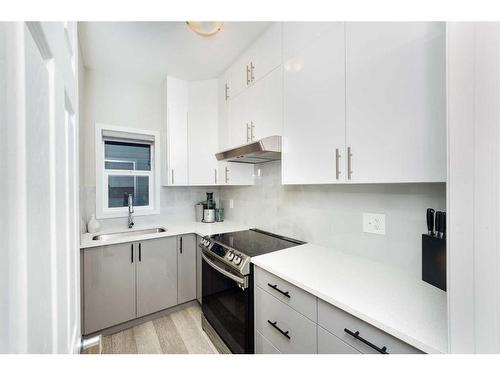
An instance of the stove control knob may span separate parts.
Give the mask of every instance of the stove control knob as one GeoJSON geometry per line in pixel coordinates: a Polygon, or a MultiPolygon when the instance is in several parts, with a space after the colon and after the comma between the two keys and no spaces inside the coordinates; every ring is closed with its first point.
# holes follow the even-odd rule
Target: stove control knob
{"type": "Polygon", "coordinates": [[[235,254],[231,251],[230,251],[227,256],[229,261],[230,261],[234,260],[232,259],[235,258],[235,254]]]}
{"type": "Polygon", "coordinates": [[[237,256],[235,256],[233,262],[237,265],[239,265],[241,263],[242,259],[241,257],[237,256]]]}

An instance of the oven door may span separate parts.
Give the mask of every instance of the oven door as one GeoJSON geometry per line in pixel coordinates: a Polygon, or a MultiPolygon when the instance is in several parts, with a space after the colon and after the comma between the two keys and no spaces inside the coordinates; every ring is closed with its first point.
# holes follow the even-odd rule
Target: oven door
{"type": "Polygon", "coordinates": [[[202,251],[202,310],[205,317],[230,350],[234,353],[253,353],[253,312],[251,287],[251,281],[249,276],[242,277],[231,272],[225,267],[223,263],[202,251]]]}

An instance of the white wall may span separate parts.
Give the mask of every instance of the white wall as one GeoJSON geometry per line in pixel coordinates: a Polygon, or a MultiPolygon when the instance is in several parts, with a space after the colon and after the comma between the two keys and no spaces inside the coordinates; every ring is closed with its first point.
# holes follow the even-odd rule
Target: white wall
{"type": "MultiPolygon", "coordinates": [[[[95,71],[85,69],[82,75],[84,87],[83,108],[81,112],[80,139],[81,176],[80,189],[81,215],[82,221],[81,231],[86,232],[85,224],[95,211],[95,123],[99,123],[160,131],[161,123],[161,83],[153,85],[130,81],[125,77],[114,77],[95,71]]],[[[205,199],[205,192],[213,190],[216,200],[218,196],[218,188],[188,187],[161,187],[160,192],[160,215],[136,216],[135,221],[137,225],[154,221],[194,220],[194,204],[205,199]]],[[[105,225],[110,224],[125,225],[126,218],[100,220],[105,225]]]]}
{"type": "Polygon", "coordinates": [[[421,234],[427,232],[425,218],[426,208],[431,207],[441,211],[445,209],[445,183],[429,184],[311,185],[281,186],[280,161],[260,165],[261,177],[257,177],[256,185],[248,187],[225,187],[221,189],[221,200],[227,219],[240,221],[259,228],[301,240],[330,247],[379,261],[398,268],[417,278],[421,278],[421,234]],[[386,235],[367,234],[362,231],[362,212],[371,213],[382,213],[386,215],[386,235]],[[234,199],[234,209],[229,208],[229,199],[234,199]]]}

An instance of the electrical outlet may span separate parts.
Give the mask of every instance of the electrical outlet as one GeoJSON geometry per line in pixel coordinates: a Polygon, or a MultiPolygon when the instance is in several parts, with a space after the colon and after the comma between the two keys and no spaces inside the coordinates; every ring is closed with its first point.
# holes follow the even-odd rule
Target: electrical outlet
{"type": "Polygon", "coordinates": [[[363,232],[376,234],[385,235],[386,231],[385,224],[385,214],[363,213],[363,232]]]}
{"type": "Polygon", "coordinates": [[[229,208],[232,209],[234,208],[234,201],[235,200],[231,199],[229,201],[229,208]]]}

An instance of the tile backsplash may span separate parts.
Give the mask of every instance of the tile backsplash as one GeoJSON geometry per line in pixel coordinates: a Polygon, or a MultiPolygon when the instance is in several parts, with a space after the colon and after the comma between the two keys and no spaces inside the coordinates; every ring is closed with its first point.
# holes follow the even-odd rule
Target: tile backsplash
{"type": "Polygon", "coordinates": [[[446,202],[446,185],[442,183],[410,184],[320,185],[301,185],[285,186],[281,185],[280,161],[255,166],[261,172],[256,174],[256,186],[240,187],[224,187],[220,189],[220,199],[227,219],[241,222],[265,230],[317,244],[330,247],[389,264],[419,278],[421,273],[421,234],[426,232],[425,213],[427,207],[444,210],[446,202]],[[363,233],[363,213],[378,213],[386,215],[386,235],[363,233]],[[230,209],[229,200],[233,200],[234,208],[230,209]]]}

